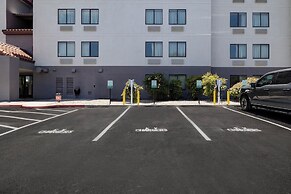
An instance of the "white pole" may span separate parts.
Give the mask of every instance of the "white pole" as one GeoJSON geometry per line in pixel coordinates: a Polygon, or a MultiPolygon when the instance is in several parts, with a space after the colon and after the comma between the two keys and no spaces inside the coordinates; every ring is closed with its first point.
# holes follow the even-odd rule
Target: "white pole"
{"type": "Polygon", "coordinates": [[[221,80],[217,80],[218,92],[218,104],[221,104],[221,82],[222,84],[221,80]]]}
{"type": "Polygon", "coordinates": [[[133,91],[134,79],[130,79],[131,95],[131,106],[133,103],[133,91]]]}

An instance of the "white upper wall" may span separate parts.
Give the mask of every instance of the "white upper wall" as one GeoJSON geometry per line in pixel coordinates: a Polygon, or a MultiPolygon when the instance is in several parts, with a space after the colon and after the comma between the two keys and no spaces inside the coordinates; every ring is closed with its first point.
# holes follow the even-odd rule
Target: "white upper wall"
{"type": "Polygon", "coordinates": [[[37,66],[60,66],[60,59],[57,55],[57,41],[75,41],[76,47],[72,65],[80,66],[84,66],[81,54],[81,41],[99,41],[99,56],[97,59],[97,65],[104,66],[147,66],[148,64],[145,54],[145,41],[163,41],[163,57],[159,66],[172,66],[168,51],[168,41],[187,41],[187,55],[184,59],[184,66],[211,66],[211,0],[143,0],[88,0],[84,1],[74,0],[42,0],[40,1],[34,1],[34,58],[37,66]],[[99,24],[96,32],[85,32],[81,23],[81,8],[95,8],[99,9],[99,24]],[[187,23],[184,32],[171,32],[171,27],[168,23],[168,15],[169,9],[187,9],[187,23]],[[163,9],[163,24],[160,32],[148,32],[145,22],[145,9],[163,9]],[[73,26],[73,31],[69,32],[60,31],[60,25],[58,25],[58,9],[68,9],[71,8],[76,9],[76,20],[73,26]]]}
{"type": "Polygon", "coordinates": [[[0,9],[0,42],[6,42],[6,38],[4,34],[2,32],[3,29],[6,29],[6,0],[0,0],[0,6],[1,4],[0,9]]]}
{"type": "Polygon", "coordinates": [[[230,44],[247,44],[247,59],[241,60],[239,61],[244,61],[246,67],[256,67],[254,58],[253,60],[252,47],[253,44],[270,44],[270,59],[266,60],[262,60],[267,62],[267,67],[290,67],[291,65],[291,14],[291,0],[275,0],[277,1],[270,0],[266,3],[255,3],[255,0],[245,0],[245,3],[233,3],[232,0],[213,0],[212,3],[212,67],[233,67],[233,60],[230,59],[230,44]],[[271,27],[262,29],[267,29],[267,34],[255,34],[255,29],[252,24],[252,12],[269,12],[270,21],[269,22],[271,27]],[[238,28],[246,30],[244,34],[233,34],[230,25],[230,12],[247,12],[247,28],[238,28]]]}

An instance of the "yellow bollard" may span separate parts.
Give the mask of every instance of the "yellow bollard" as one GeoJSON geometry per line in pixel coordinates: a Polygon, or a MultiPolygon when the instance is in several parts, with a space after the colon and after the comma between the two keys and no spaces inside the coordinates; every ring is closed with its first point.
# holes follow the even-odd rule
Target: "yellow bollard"
{"type": "Polygon", "coordinates": [[[141,104],[140,103],[140,92],[141,91],[137,90],[137,105],[141,104]]]}
{"type": "Polygon", "coordinates": [[[230,103],[230,91],[228,89],[227,94],[227,105],[231,104],[230,103]]]}
{"type": "Polygon", "coordinates": [[[213,93],[213,102],[215,106],[216,104],[216,88],[213,93]]]}
{"type": "Polygon", "coordinates": [[[126,90],[124,88],[123,92],[122,97],[123,95],[123,105],[125,105],[126,101],[126,90]]]}

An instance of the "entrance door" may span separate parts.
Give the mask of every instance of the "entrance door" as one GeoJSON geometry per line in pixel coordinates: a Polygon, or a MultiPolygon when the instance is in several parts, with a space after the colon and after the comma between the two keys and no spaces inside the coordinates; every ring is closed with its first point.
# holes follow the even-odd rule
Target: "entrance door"
{"type": "Polygon", "coordinates": [[[33,76],[31,75],[20,75],[19,80],[19,98],[33,98],[33,76]]]}

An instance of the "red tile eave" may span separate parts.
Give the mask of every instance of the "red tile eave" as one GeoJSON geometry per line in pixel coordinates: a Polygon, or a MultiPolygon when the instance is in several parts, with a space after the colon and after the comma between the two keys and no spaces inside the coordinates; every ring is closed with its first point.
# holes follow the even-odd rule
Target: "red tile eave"
{"type": "Polygon", "coordinates": [[[16,46],[5,43],[0,42],[0,55],[14,57],[19,58],[21,60],[32,62],[33,62],[33,58],[28,54],[26,53],[18,47],[16,47],[16,46]]]}
{"type": "Polygon", "coordinates": [[[33,35],[33,29],[6,29],[2,30],[3,34],[8,35],[33,35]]]}

